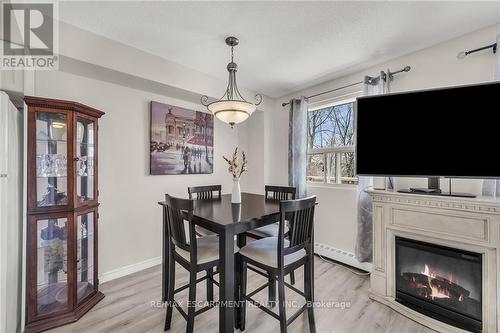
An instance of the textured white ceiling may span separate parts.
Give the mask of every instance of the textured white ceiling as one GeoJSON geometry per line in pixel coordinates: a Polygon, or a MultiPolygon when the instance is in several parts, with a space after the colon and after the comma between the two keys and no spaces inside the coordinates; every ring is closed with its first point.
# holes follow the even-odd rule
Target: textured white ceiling
{"type": "Polygon", "coordinates": [[[331,79],[441,42],[490,25],[500,22],[500,1],[482,2],[364,2],[351,1],[323,2],[283,2],[279,1],[257,2],[116,2],[84,2],[60,2],[60,20],[154,54],[213,76],[226,79],[226,65],[229,60],[229,49],[224,43],[225,36],[234,35],[240,39],[240,44],[235,50],[235,60],[239,66],[238,79],[239,85],[265,94],[272,97],[279,97],[317,83],[331,79]]]}

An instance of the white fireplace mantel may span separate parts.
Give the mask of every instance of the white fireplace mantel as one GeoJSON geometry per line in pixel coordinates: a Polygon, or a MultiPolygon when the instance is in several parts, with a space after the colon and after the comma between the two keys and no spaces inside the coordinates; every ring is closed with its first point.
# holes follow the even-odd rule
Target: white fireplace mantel
{"type": "Polygon", "coordinates": [[[411,319],[439,332],[467,332],[463,330],[434,319],[406,307],[395,300],[395,237],[402,237],[482,254],[483,270],[482,293],[483,333],[498,333],[498,311],[500,302],[498,283],[499,256],[498,251],[500,240],[500,200],[486,197],[462,198],[400,193],[392,191],[367,190],[373,200],[373,270],[371,276],[370,298],[387,305],[411,319]]]}

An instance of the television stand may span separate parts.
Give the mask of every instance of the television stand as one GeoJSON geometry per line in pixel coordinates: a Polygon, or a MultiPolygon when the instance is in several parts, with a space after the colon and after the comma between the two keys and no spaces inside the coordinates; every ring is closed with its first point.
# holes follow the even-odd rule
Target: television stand
{"type": "Polygon", "coordinates": [[[440,194],[443,192],[439,189],[425,188],[409,188],[410,192],[416,192],[426,194],[440,194]]]}
{"type": "MultiPolygon", "coordinates": [[[[477,196],[471,193],[453,192],[449,192],[423,191],[419,191],[422,189],[417,189],[413,188],[411,189],[402,189],[397,191],[397,192],[402,193],[406,193],[428,195],[440,196],[453,197],[471,198],[475,198],[477,196]]],[[[423,189],[426,190],[428,189],[423,189]]]]}
{"type": "Polygon", "coordinates": [[[440,189],[440,177],[428,177],[428,188],[418,188],[402,189],[397,191],[400,193],[405,193],[420,194],[440,196],[455,197],[471,198],[475,198],[477,196],[471,193],[453,192],[451,190],[451,177],[450,180],[450,191],[444,192],[440,189]]]}

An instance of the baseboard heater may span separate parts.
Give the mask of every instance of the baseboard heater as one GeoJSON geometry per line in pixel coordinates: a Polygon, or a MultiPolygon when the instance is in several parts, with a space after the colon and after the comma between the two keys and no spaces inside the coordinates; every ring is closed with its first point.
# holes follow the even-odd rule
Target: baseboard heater
{"type": "Polygon", "coordinates": [[[372,271],[372,263],[362,263],[357,260],[354,253],[353,253],[324,244],[316,242],[315,241],[315,245],[314,250],[316,255],[317,254],[333,260],[338,261],[345,264],[368,272],[372,271]]]}

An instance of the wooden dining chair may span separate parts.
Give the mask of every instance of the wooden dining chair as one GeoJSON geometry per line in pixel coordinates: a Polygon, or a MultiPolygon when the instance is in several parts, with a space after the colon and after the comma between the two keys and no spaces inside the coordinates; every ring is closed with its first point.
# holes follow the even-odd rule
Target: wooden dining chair
{"type": "Polygon", "coordinates": [[[213,276],[213,272],[219,263],[219,238],[216,236],[209,236],[198,238],[195,231],[195,224],[193,220],[193,212],[194,200],[176,198],[166,194],[165,197],[166,204],[167,238],[170,243],[171,258],[168,269],[168,279],[167,306],[164,330],[166,331],[170,329],[173,310],[174,306],[187,321],[186,333],[192,333],[194,329],[194,322],[195,316],[204,312],[214,306],[213,285],[218,285],[213,276]],[[196,299],[196,284],[205,280],[207,281],[207,294],[208,306],[196,311],[194,303],[196,299]],[[189,283],[179,288],[175,289],[175,264],[176,262],[189,271],[189,283]],[[189,300],[187,313],[180,307],[179,303],[175,301],[174,295],[179,292],[189,288],[189,300]],[[197,272],[207,271],[204,277],[197,279],[197,272]],[[186,234],[185,225],[184,221],[188,222],[188,237],[186,234]]]}
{"type": "MultiPolygon", "coordinates": [[[[209,185],[207,186],[200,186],[188,187],[188,191],[189,199],[202,200],[221,200],[221,195],[222,185],[209,185]]],[[[206,229],[196,225],[196,231],[199,236],[217,235],[216,234],[206,229]]]]}
{"type": "Polygon", "coordinates": [[[279,186],[265,185],[265,195],[266,199],[279,200],[277,201],[288,200],[294,200],[296,197],[296,187],[279,186]]]}
{"type": "MultiPolygon", "coordinates": [[[[296,197],[296,188],[294,187],[277,186],[265,185],[265,196],[266,200],[280,201],[285,200],[294,200],[296,197]]],[[[277,221],[276,223],[264,226],[247,232],[247,236],[256,239],[261,239],[267,237],[277,237],[278,233],[278,228],[279,224],[277,221]]]]}
{"type": "Polygon", "coordinates": [[[220,185],[209,185],[207,186],[202,186],[188,187],[188,191],[189,199],[204,200],[210,200],[218,198],[219,200],[221,197],[221,192],[222,186],[220,185]]]}
{"type": "Polygon", "coordinates": [[[241,304],[240,311],[241,323],[240,327],[241,331],[245,331],[246,307],[247,301],[257,306],[265,312],[280,321],[280,333],[286,333],[288,326],[307,309],[308,313],[310,332],[315,333],[315,323],[313,305],[313,234],[314,212],[316,197],[312,196],[304,199],[280,201],[280,219],[278,236],[263,238],[241,248],[239,252],[241,265],[241,296],[245,302],[241,304]],[[247,294],[247,273],[248,263],[266,272],[264,276],[278,280],[278,302],[279,314],[275,313],[251,297],[268,286],[269,282],[247,294]],[[286,315],[285,298],[285,286],[306,298],[306,304],[288,319],[286,315]],[[299,290],[290,284],[285,283],[284,276],[304,265],[304,292],[299,290]],[[289,237],[285,239],[285,228],[286,220],[289,220],[289,237]]]}
{"type": "MultiPolygon", "coordinates": [[[[265,199],[275,201],[288,200],[292,200],[296,198],[296,187],[291,187],[281,186],[265,185],[265,199]]],[[[279,222],[278,222],[252,230],[248,231],[245,235],[246,236],[253,239],[260,239],[268,237],[277,237],[279,229],[279,222]]],[[[274,279],[270,279],[269,283],[270,283],[268,294],[269,300],[271,305],[275,304],[276,296],[276,287],[274,279]]],[[[295,275],[293,271],[290,274],[290,281],[293,286],[295,283],[295,275]]],[[[285,236],[288,231],[288,226],[286,223],[285,228],[285,236]]]]}

